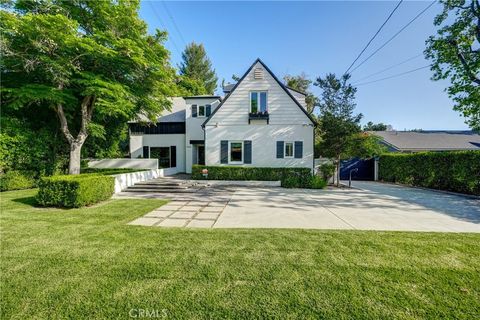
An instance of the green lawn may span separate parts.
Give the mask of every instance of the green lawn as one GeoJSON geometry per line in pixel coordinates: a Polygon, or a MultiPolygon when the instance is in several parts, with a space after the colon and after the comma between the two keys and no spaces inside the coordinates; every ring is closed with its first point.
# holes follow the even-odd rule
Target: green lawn
{"type": "Polygon", "coordinates": [[[125,223],[163,204],[158,200],[112,200],[91,208],[66,210],[34,208],[34,190],[1,193],[1,319],[129,318],[129,314],[138,315],[138,309],[155,310],[168,318],[326,318],[337,319],[386,318],[456,318],[471,319],[478,318],[480,310],[480,235],[428,233],[281,230],[193,230],[130,226],[125,223]]]}

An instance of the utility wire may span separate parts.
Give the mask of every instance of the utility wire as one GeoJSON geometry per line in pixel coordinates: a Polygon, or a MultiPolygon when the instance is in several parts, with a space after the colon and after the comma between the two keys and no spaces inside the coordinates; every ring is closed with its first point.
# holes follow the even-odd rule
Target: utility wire
{"type": "Polygon", "coordinates": [[[352,70],[352,73],[366,62],[378,52],[382,49],[395,38],[424,13],[432,6],[438,1],[434,0],[424,9],[412,19],[403,27],[388,40],[381,46],[371,54],[364,60],[352,70]]]}
{"type": "MultiPolygon", "coordinates": [[[[168,32],[168,30],[166,26],[163,22],[159,15],[154,6],[153,6],[151,1],[147,1],[149,4],[152,10],[152,11],[162,26],[162,28],[168,32]]],[[[174,46],[174,47],[179,55],[181,55],[181,52],[178,47],[171,34],[169,34],[169,38],[174,46]]]]}
{"type": "Polygon", "coordinates": [[[403,75],[411,73],[427,68],[431,66],[432,65],[429,65],[421,67],[415,69],[404,72],[387,77],[371,81],[362,83],[353,84],[353,86],[360,86],[378,82],[394,78],[399,77],[403,75]]]}
{"type": "Polygon", "coordinates": [[[161,1],[164,7],[167,14],[171,20],[173,24],[173,25],[180,37],[184,45],[186,46],[186,42],[183,36],[183,35],[175,21],[174,17],[173,16],[168,8],[166,3],[164,2],[166,1],[161,1]]]}
{"type": "Polygon", "coordinates": [[[362,50],[348,68],[345,72],[344,74],[347,74],[349,70],[350,70],[360,57],[365,51],[376,37],[380,32],[393,15],[395,12],[399,7],[403,1],[404,0],[400,0],[393,10],[391,12],[387,18],[379,28],[373,36],[362,50]]]}
{"type": "Polygon", "coordinates": [[[409,58],[405,60],[388,67],[379,71],[366,76],[359,79],[354,82],[358,82],[357,83],[361,81],[369,78],[376,75],[380,74],[384,72],[392,69],[398,66],[402,65],[419,57],[423,55],[422,53],[415,56],[409,58]]]}

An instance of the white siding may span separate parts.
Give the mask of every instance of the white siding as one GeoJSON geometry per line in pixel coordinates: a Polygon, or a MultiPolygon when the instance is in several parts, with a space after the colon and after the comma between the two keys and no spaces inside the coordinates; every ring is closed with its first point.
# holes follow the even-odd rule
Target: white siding
{"type": "Polygon", "coordinates": [[[256,67],[263,68],[261,64],[257,63],[220,108],[210,120],[208,125],[214,125],[218,123],[222,125],[244,125],[248,124],[248,116],[250,108],[250,102],[249,91],[268,91],[268,111],[270,115],[270,125],[310,124],[311,122],[284,90],[278,84],[272,76],[265,69],[263,79],[254,79],[253,73],[256,67]]]}
{"type": "Polygon", "coordinates": [[[239,166],[262,167],[304,167],[313,168],[313,126],[293,125],[284,126],[282,125],[241,125],[239,126],[222,126],[214,127],[208,126],[206,129],[206,165],[220,165],[220,140],[239,141],[252,140],[252,164],[244,164],[239,166]],[[303,158],[286,158],[276,159],[276,141],[303,141],[303,158]]]}
{"type": "Polygon", "coordinates": [[[186,98],[186,108],[185,112],[186,118],[186,152],[185,150],[186,172],[191,173],[192,164],[196,162],[197,155],[195,151],[195,147],[190,144],[190,140],[204,140],[204,132],[201,126],[208,117],[192,117],[191,106],[195,104],[198,106],[202,105],[211,104],[211,113],[217,108],[219,104],[219,100],[214,98],[186,98]]]}
{"type": "Polygon", "coordinates": [[[263,79],[254,79],[254,68],[263,68],[262,64],[257,63],[209,121],[206,126],[206,165],[220,165],[220,140],[237,141],[252,140],[252,164],[244,164],[240,166],[263,167],[307,167],[313,169],[313,125],[311,121],[295,102],[276,81],[270,73],[265,69],[263,79]],[[267,104],[270,120],[268,125],[265,120],[248,122],[250,107],[250,91],[267,91],[268,100],[267,104]],[[276,147],[277,141],[303,141],[303,155],[302,159],[292,158],[285,158],[277,159],[276,147]]]}
{"type": "Polygon", "coordinates": [[[305,95],[295,91],[287,88],[288,90],[295,98],[304,108],[306,108],[306,104],[305,97],[306,97],[305,95]]]}

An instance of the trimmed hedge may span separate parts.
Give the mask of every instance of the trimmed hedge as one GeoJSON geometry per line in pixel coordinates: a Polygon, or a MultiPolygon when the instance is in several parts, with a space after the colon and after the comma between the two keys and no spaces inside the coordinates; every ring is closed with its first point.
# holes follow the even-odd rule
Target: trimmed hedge
{"type": "Polygon", "coordinates": [[[83,174],[79,175],[64,175],[41,178],[39,185],[39,191],[36,198],[37,202],[41,205],[46,206],[65,207],[69,208],[74,207],[80,207],[93,204],[108,199],[113,195],[114,189],[114,177],[110,176],[95,174],[83,174]]]}
{"type": "Polygon", "coordinates": [[[208,180],[252,180],[275,181],[281,181],[282,187],[291,188],[310,188],[312,184],[312,174],[310,168],[281,168],[259,167],[244,167],[222,166],[214,166],[192,165],[192,179],[201,180],[205,179],[202,174],[202,169],[208,169],[208,180]]]}
{"type": "Polygon", "coordinates": [[[0,175],[0,191],[20,190],[34,188],[36,185],[36,181],[34,177],[34,173],[29,171],[24,171],[10,170],[5,173],[0,175]]]}
{"type": "Polygon", "coordinates": [[[385,181],[423,187],[450,191],[469,194],[480,195],[480,151],[462,151],[458,152],[428,152],[409,154],[385,154],[379,157],[379,179],[385,181]]]}

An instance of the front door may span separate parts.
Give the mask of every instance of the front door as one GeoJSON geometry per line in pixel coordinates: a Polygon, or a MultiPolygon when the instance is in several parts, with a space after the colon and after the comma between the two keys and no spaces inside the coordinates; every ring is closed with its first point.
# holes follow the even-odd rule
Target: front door
{"type": "Polygon", "coordinates": [[[203,146],[199,146],[201,145],[197,146],[197,163],[200,165],[205,165],[205,147],[202,145],[203,146]]]}
{"type": "Polygon", "coordinates": [[[158,159],[158,167],[161,168],[169,168],[171,167],[170,158],[170,147],[151,147],[150,150],[150,158],[157,159],[158,159]]]}

